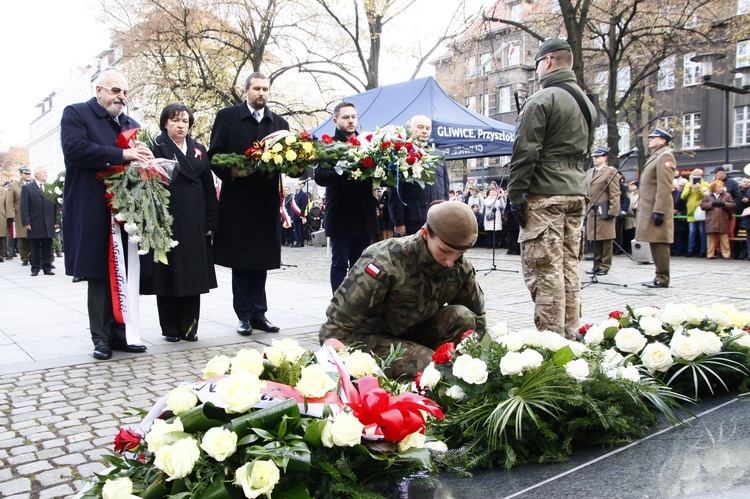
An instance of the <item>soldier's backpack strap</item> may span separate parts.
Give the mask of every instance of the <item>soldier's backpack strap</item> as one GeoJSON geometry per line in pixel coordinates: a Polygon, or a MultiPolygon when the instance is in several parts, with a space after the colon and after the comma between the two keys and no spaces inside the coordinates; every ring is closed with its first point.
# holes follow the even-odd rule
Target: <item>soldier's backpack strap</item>
{"type": "Polygon", "coordinates": [[[588,127],[595,126],[592,122],[592,117],[590,112],[588,108],[585,104],[581,95],[572,88],[569,84],[562,82],[558,83],[552,84],[546,88],[553,87],[558,87],[563,89],[571,95],[576,101],[585,119],[588,127]]]}

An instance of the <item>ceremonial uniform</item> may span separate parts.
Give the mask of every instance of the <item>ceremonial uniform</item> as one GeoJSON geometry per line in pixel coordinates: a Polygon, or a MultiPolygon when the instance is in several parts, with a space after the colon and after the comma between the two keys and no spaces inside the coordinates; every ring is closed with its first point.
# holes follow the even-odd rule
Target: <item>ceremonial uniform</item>
{"type": "Polygon", "coordinates": [[[594,242],[594,251],[595,255],[594,266],[595,270],[601,270],[596,274],[605,274],[611,269],[613,248],[612,240],[616,238],[616,218],[620,213],[620,197],[621,191],[619,182],[615,179],[610,181],[617,173],[617,169],[609,166],[604,166],[600,168],[591,168],[586,173],[586,179],[589,201],[598,205],[592,209],[590,205],[587,220],[587,240],[594,242]]]}
{"type": "Polygon", "coordinates": [[[657,287],[668,287],[670,280],[670,245],[673,241],[673,202],[671,193],[673,180],[676,170],[676,162],[671,149],[665,145],[654,150],[647,160],[640,175],[640,195],[638,204],[636,230],[636,241],[649,242],[656,269],[654,282],[657,287]],[[663,214],[663,224],[657,225],[654,214],[663,214]]]}
{"type": "Polygon", "coordinates": [[[406,374],[412,376],[426,367],[437,347],[446,342],[458,342],[465,331],[473,329],[484,335],[486,329],[483,292],[476,281],[474,269],[465,257],[460,258],[451,269],[436,262],[429,252],[421,233],[410,236],[385,240],[367,248],[336,291],[326,313],[328,319],[319,332],[321,342],[334,337],[345,343],[363,343],[365,352],[370,350],[383,358],[388,355],[391,345],[401,344],[406,350],[404,358],[393,367],[392,375],[406,374]]]}

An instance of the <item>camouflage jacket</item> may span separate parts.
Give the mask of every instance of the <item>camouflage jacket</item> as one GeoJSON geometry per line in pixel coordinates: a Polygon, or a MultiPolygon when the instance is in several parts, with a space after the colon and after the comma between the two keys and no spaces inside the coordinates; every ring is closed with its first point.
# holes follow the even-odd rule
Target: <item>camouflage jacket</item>
{"type": "Polygon", "coordinates": [[[476,281],[476,271],[464,256],[457,260],[452,268],[443,267],[430,255],[422,235],[418,233],[412,236],[390,239],[372,245],[365,250],[335,293],[326,313],[328,320],[320,329],[321,342],[331,337],[355,342],[358,335],[377,334],[401,336],[407,333],[414,327],[430,319],[445,304],[464,305],[477,315],[478,332],[484,334],[486,327],[483,292],[476,281]]]}

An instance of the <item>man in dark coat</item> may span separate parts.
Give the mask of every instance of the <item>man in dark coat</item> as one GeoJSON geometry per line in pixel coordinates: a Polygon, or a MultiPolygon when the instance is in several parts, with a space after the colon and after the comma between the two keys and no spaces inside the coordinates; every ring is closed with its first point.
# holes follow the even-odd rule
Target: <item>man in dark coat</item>
{"type": "MultiPolygon", "coordinates": [[[[331,289],[334,293],[345,277],[348,271],[357,261],[364,250],[372,243],[372,238],[378,234],[377,201],[373,193],[373,185],[371,180],[354,180],[345,175],[340,175],[333,169],[316,168],[314,180],[317,184],[326,188],[325,226],[326,236],[330,238],[332,259],[330,274],[331,289]]],[[[357,134],[357,113],[354,104],[347,102],[340,102],[334,109],[334,122],[337,127],[333,139],[344,143],[357,134]]]]}
{"type": "Polygon", "coordinates": [[[20,212],[22,225],[26,231],[26,237],[30,248],[31,260],[31,275],[36,277],[41,269],[45,275],[54,275],[52,268],[53,255],[52,250],[52,239],[55,234],[55,207],[53,202],[44,195],[44,183],[47,179],[47,172],[44,167],[39,166],[34,169],[34,181],[28,183],[21,189],[20,212]]]}
{"type": "Polygon", "coordinates": [[[23,266],[29,265],[30,253],[26,238],[26,231],[21,223],[20,216],[20,206],[21,190],[23,186],[33,181],[31,169],[27,167],[23,167],[19,169],[20,175],[20,179],[10,184],[8,188],[8,193],[6,197],[6,214],[8,223],[14,226],[15,231],[12,238],[9,237],[9,244],[6,250],[8,259],[13,258],[15,252],[13,239],[15,239],[17,244],[17,249],[22,261],[23,266]]]}
{"type": "Polygon", "coordinates": [[[292,210],[290,214],[291,217],[294,241],[293,246],[296,247],[304,247],[304,223],[306,223],[307,211],[307,193],[302,188],[302,184],[298,181],[295,185],[295,193],[292,200],[291,206],[292,210]]]}
{"type": "MultiPolygon", "coordinates": [[[[236,168],[230,170],[213,166],[213,171],[223,181],[219,201],[220,213],[220,224],[214,239],[214,263],[232,269],[233,306],[239,321],[237,332],[242,335],[250,335],[254,329],[270,332],[278,332],[279,328],[270,323],[265,316],[268,307],[265,287],[268,269],[280,268],[281,260],[279,215],[280,209],[280,176],[257,173],[251,175],[236,168]]],[[[266,76],[258,72],[250,74],[245,82],[246,102],[219,110],[213,126],[208,154],[210,159],[217,153],[235,153],[242,154],[257,141],[276,131],[290,129],[287,121],[266,107],[270,90],[270,83],[266,76]]]]}
{"type": "Polygon", "coordinates": [[[145,146],[123,149],[115,145],[121,131],[138,128],[140,124],[122,112],[127,105],[129,92],[127,81],[121,73],[110,69],[99,74],[95,81],[96,96],[88,101],[66,107],[61,118],[61,141],[66,167],[65,200],[63,208],[63,238],[65,242],[65,274],[88,280],[88,308],[91,336],[95,346],[94,357],[101,360],[112,358],[112,349],[131,352],[145,352],[145,345],[128,345],[125,339],[125,325],[114,320],[109,272],[109,250],[111,213],[105,198],[106,186],[95,175],[113,166],[132,161],[147,161],[154,158],[152,152],[145,146]]]}
{"type": "MultiPolygon", "coordinates": [[[[449,185],[450,179],[444,159],[437,162],[433,184],[425,184],[423,188],[417,183],[410,183],[404,182],[399,184],[398,188],[393,188],[392,194],[389,198],[389,208],[395,232],[405,235],[414,234],[425,224],[428,208],[432,202],[438,200],[448,200],[449,185]]],[[[411,132],[419,142],[426,143],[430,138],[432,122],[426,115],[416,115],[410,121],[411,132]]]]}

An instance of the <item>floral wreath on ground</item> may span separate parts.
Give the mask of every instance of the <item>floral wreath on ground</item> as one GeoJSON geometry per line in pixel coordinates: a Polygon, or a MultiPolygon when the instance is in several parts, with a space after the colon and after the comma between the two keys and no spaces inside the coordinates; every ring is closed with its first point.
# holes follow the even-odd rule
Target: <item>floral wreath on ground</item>
{"type": "Polygon", "coordinates": [[[614,312],[601,325],[586,325],[581,328],[581,341],[570,341],[553,332],[530,330],[510,332],[505,324],[499,324],[481,339],[469,331],[458,345],[448,343],[437,349],[429,366],[416,378],[419,391],[443,405],[445,419],[430,421],[427,433],[445,444],[445,452],[434,457],[439,467],[466,474],[474,468],[500,466],[508,468],[528,462],[548,463],[567,460],[575,446],[614,445],[643,437],[661,413],[674,425],[682,424],[682,404],[693,402],[700,393],[712,393],[715,387],[745,386],[750,365],[750,315],[725,304],[702,309],[691,305],[669,305],[663,309],[648,307],[614,312]]]}
{"type": "MultiPolygon", "coordinates": [[[[397,351],[382,361],[358,350],[338,350],[327,344],[313,355],[290,339],[276,340],[262,353],[254,349],[241,350],[231,357],[219,355],[207,363],[200,381],[179,386],[158,402],[137,429],[122,429],[115,439],[115,452],[122,454],[105,457],[111,466],[82,497],[124,498],[137,497],[258,497],[311,498],[364,496],[383,497],[377,492],[391,490],[405,478],[433,467],[425,435],[426,419],[443,417],[440,408],[427,398],[408,391],[412,384],[399,384],[383,376],[383,370],[401,354],[397,351]]],[[[434,483],[434,479],[422,476],[422,481],[434,483]]]]}

